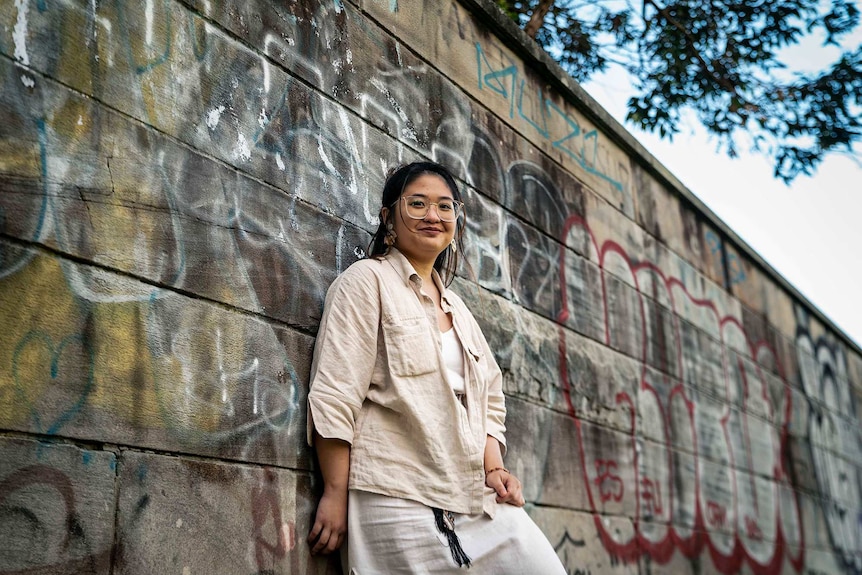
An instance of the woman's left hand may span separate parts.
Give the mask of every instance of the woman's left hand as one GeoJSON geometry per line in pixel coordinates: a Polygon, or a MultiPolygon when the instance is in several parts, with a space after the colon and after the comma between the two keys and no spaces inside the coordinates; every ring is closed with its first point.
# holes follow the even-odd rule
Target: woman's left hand
{"type": "Polygon", "coordinates": [[[524,506],[525,502],[522,492],[522,486],[520,481],[513,475],[503,468],[493,470],[486,475],[485,482],[487,486],[495,490],[497,494],[496,502],[501,503],[506,503],[520,507],[524,506]]]}

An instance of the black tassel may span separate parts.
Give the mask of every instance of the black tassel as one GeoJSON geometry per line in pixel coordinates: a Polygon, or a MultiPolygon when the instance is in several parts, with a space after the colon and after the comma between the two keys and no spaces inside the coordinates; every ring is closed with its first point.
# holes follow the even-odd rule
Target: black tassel
{"type": "Polygon", "coordinates": [[[454,530],[454,517],[452,513],[438,508],[432,508],[435,516],[435,520],[437,529],[446,536],[451,554],[453,559],[459,568],[466,565],[469,570],[471,564],[471,558],[464,552],[458,537],[454,530]]]}

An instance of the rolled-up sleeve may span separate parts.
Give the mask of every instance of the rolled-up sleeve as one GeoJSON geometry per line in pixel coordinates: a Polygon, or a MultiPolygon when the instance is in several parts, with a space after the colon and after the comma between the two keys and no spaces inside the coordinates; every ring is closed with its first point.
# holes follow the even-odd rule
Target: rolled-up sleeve
{"type": "Polygon", "coordinates": [[[309,445],[313,445],[314,430],[324,438],[339,439],[353,444],[355,425],[370,385],[376,359],[378,331],[380,322],[380,297],[377,277],[367,265],[354,265],[335,280],[327,292],[323,315],[315,344],[308,401],[307,438],[309,445]]]}

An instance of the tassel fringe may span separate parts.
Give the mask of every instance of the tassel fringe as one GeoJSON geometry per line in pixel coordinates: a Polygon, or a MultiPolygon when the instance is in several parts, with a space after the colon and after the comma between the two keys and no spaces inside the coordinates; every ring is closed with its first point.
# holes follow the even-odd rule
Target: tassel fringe
{"type": "Polygon", "coordinates": [[[464,551],[457,535],[454,530],[454,517],[452,513],[438,508],[433,508],[437,530],[446,536],[451,554],[453,559],[459,568],[466,565],[469,570],[471,564],[471,559],[464,551]]]}

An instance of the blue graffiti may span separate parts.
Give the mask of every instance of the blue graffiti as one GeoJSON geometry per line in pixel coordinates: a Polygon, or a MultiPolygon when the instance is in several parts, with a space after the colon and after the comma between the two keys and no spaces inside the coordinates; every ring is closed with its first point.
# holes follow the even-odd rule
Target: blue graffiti
{"type": "MultiPolygon", "coordinates": [[[[725,257],[728,274],[728,279],[731,286],[744,282],[748,278],[744,268],[743,260],[736,254],[732,252],[728,252],[725,257]]],[[[719,235],[711,230],[708,230],[703,234],[711,254],[714,255],[722,251],[722,241],[719,235]]]]}
{"type": "Polygon", "coordinates": [[[19,343],[14,351],[12,371],[16,387],[16,394],[21,404],[29,407],[35,430],[48,435],[55,435],[68,423],[81,412],[94,386],[94,353],[83,336],[78,334],[74,334],[66,337],[55,346],[50,335],[38,330],[29,332],[19,343]],[[85,382],[74,404],[64,411],[51,423],[43,423],[38,409],[26,395],[25,389],[31,382],[29,378],[21,378],[21,365],[22,355],[27,348],[34,345],[43,347],[50,355],[49,375],[53,383],[59,376],[60,362],[67,347],[72,344],[79,344],[86,364],[85,382]]]}
{"type": "Polygon", "coordinates": [[[731,285],[735,285],[746,280],[747,275],[744,269],[742,260],[734,253],[727,253],[727,264],[731,285]]]}
{"type": "Polygon", "coordinates": [[[495,69],[486,56],[481,44],[477,42],[476,47],[478,89],[482,90],[486,88],[509,101],[509,117],[513,119],[517,107],[518,117],[524,120],[545,139],[550,140],[549,120],[562,119],[568,132],[561,138],[550,141],[552,147],[563,152],[589,173],[603,179],[619,191],[623,190],[623,184],[596,168],[596,162],[598,151],[598,130],[584,131],[576,120],[545,95],[541,88],[537,89],[535,100],[540,103],[538,110],[539,118],[530,117],[524,110],[524,98],[526,90],[526,80],[522,78],[518,81],[519,72],[517,66],[512,62],[500,69],[495,69]]]}
{"type": "Polygon", "coordinates": [[[194,18],[190,16],[188,20],[188,34],[194,55],[197,62],[202,62],[208,56],[209,50],[208,34],[206,34],[205,29],[202,42],[203,46],[201,49],[198,45],[196,26],[194,18]]]}
{"type": "Polygon", "coordinates": [[[721,250],[721,239],[716,233],[711,230],[707,230],[705,233],[705,239],[710,249],[710,253],[714,255],[721,250]]]}
{"type": "Polygon", "coordinates": [[[148,474],[148,469],[147,465],[143,463],[139,463],[135,472],[135,474],[139,483],[143,483],[146,479],[148,474]]]}
{"type": "MultiPolygon", "coordinates": [[[[130,63],[138,75],[146,73],[168,61],[172,50],[172,14],[167,0],[164,0],[163,5],[166,16],[164,50],[158,56],[143,63],[138,63],[136,58],[132,49],[131,43],[126,42],[127,55],[130,63]]],[[[128,32],[130,29],[122,3],[118,3],[118,15],[120,22],[122,28],[127,31],[127,36],[132,36],[128,32]]]]}

